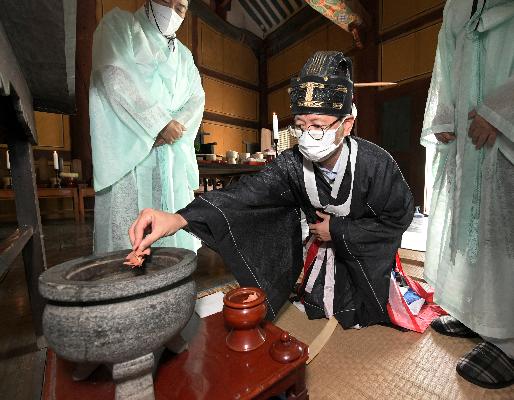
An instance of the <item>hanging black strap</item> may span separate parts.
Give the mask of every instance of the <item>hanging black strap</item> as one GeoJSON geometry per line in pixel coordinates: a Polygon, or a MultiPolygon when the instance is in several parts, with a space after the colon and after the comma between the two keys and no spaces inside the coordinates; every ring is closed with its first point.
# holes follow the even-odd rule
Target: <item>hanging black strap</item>
{"type": "MultiPolygon", "coordinates": [[[[473,3],[470,18],[471,19],[476,12],[477,10],[478,4],[478,0],[473,0],[473,3]]],[[[485,6],[486,2],[486,0],[484,0],[481,8],[480,13],[482,12],[485,6]]],[[[480,20],[479,18],[474,29],[476,31],[478,27],[480,20]]]]}
{"type": "Polygon", "coordinates": [[[475,13],[477,9],[478,4],[478,0],[473,0],[472,8],[470,18],[471,19],[475,13]]]}

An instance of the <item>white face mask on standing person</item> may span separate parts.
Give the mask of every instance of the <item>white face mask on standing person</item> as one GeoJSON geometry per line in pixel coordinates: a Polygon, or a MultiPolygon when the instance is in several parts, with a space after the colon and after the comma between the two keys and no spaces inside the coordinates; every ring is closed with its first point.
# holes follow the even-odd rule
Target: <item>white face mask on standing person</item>
{"type": "Polygon", "coordinates": [[[173,8],[159,4],[152,0],[151,1],[149,13],[149,17],[150,21],[154,23],[160,32],[165,36],[170,36],[174,35],[181,25],[184,19],[176,12],[173,8]]]}
{"type": "Polygon", "coordinates": [[[299,149],[303,156],[314,162],[322,162],[332,155],[343,143],[343,137],[336,143],[335,143],[337,131],[340,129],[346,119],[353,117],[350,115],[344,118],[336,128],[330,129],[324,131],[320,129],[305,131],[300,136],[298,141],[299,149]]]}

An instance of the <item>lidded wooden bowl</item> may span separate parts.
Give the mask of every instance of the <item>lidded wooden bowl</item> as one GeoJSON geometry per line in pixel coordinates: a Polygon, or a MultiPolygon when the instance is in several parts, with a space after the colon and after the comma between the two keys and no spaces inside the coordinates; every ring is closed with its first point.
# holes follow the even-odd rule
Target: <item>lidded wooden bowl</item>
{"type": "Polygon", "coordinates": [[[264,343],[266,337],[265,332],[260,325],[266,315],[267,307],[265,302],[266,298],[266,294],[261,289],[252,287],[243,287],[234,289],[227,293],[224,298],[223,316],[226,324],[230,331],[227,336],[226,341],[228,347],[235,351],[250,351],[256,349],[264,343]]]}

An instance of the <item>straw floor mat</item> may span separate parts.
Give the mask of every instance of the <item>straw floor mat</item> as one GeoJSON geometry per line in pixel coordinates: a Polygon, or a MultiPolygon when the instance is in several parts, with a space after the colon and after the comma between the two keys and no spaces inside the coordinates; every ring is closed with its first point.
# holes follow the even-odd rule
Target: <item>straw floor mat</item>
{"type": "MultiPolygon", "coordinates": [[[[456,373],[455,368],[458,358],[473,348],[479,340],[452,338],[437,334],[430,328],[423,334],[412,332],[404,332],[388,327],[374,326],[358,330],[343,330],[339,324],[331,338],[315,359],[307,367],[307,385],[311,400],[397,400],[514,400],[514,387],[498,390],[483,389],[467,382],[456,373]]],[[[311,343],[323,327],[327,320],[308,320],[305,314],[289,303],[283,309],[275,323],[280,327],[307,344],[311,343]]]]}

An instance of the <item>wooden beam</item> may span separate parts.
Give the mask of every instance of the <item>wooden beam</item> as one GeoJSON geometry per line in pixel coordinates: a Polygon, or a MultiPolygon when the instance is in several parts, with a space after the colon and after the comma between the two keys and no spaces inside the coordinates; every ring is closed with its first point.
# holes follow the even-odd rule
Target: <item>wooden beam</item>
{"type": "Polygon", "coordinates": [[[196,15],[191,14],[192,20],[192,24],[191,28],[192,30],[191,34],[192,40],[192,54],[194,62],[197,67],[199,66],[198,60],[199,50],[199,45],[198,24],[198,16],[196,15]]]}
{"type": "Polygon", "coordinates": [[[251,32],[244,29],[238,28],[224,20],[214,12],[213,12],[209,6],[202,1],[192,1],[189,5],[189,11],[200,18],[210,26],[219,32],[250,47],[254,51],[257,56],[263,43],[263,40],[251,32]]]}
{"type": "Polygon", "coordinates": [[[201,66],[197,66],[200,73],[213,78],[221,80],[225,82],[229,83],[255,91],[259,91],[261,87],[247,82],[227,75],[201,66]]]}
{"type": "Polygon", "coordinates": [[[78,113],[70,118],[71,154],[72,158],[80,159],[82,164],[83,178],[83,182],[90,183],[93,176],[92,155],[90,136],[89,107],[89,87],[92,63],[92,52],[93,34],[96,27],[96,1],[77,1],[76,50],[76,60],[75,101],[78,113]]]}
{"type": "Polygon", "coordinates": [[[203,121],[207,120],[236,126],[259,130],[259,123],[255,121],[250,121],[218,114],[210,112],[204,112],[203,121]]]}
{"type": "Polygon", "coordinates": [[[419,17],[412,19],[384,31],[379,32],[379,38],[380,42],[383,42],[389,40],[407,32],[413,31],[414,30],[425,25],[428,25],[434,22],[442,20],[443,16],[444,3],[439,6],[428,12],[419,17]]]}
{"type": "Polygon", "coordinates": [[[331,22],[319,13],[310,7],[305,7],[293,16],[285,23],[267,36],[264,41],[264,45],[266,49],[267,56],[270,57],[280,52],[303,38],[310,33],[317,29],[330,23],[331,22]]]}
{"type": "Polygon", "coordinates": [[[258,59],[259,67],[258,65],[259,81],[259,126],[258,139],[260,143],[260,132],[262,128],[268,128],[268,93],[266,89],[267,87],[267,57],[265,49],[263,48],[260,53],[258,59]]]}

